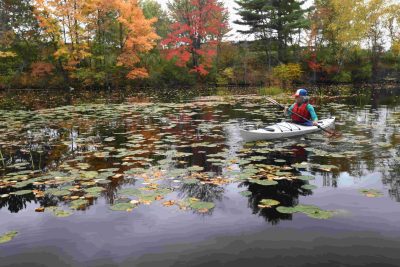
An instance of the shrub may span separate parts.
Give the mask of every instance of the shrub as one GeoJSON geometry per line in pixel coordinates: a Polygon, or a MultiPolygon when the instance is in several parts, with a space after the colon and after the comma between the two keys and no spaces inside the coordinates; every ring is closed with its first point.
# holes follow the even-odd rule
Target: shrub
{"type": "Polygon", "coordinates": [[[301,68],[300,64],[294,63],[290,63],[288,64],[281,64],[273,68],[272,72],[273,76],[279,80],[280,82],[281,87],[285,88],[293,83],[293,81],[300,79],[301,76],[303,72],[301,68]]]}

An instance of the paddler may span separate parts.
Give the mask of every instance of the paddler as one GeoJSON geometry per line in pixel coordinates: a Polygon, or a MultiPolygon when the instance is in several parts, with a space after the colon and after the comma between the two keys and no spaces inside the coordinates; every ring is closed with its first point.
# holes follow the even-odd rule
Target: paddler
{"type": "Polygon", "coordinates": [[[299,124],[307,126],[317,126],[318,124],[318,118],[315,112],[314,107],[310,104],[309,103],[309,99],[307,90],[302,88],[303,89],[298,89],[294,95],[295,99],[295,103],[290,106],[289,108],[287,107],[286,106],[284,112],[286,116],[290,116],[293,122],[299,124]],[[309,120],[310,121],[307,121],[302,118],[301,118],[295,114],[294,113],[296,113],[309,120]],[[292,111],[294,112],[293,114],[292,111]]]}

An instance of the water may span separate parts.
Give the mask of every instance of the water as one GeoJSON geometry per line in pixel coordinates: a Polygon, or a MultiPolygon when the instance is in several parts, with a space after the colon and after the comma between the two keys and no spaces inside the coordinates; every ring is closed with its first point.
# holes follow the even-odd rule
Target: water
{"type": "Polygon", "coordinates": [[[83,96],[68,103],[42,100],[39,108],[34,97],[25,103],[31,110],[3,110],[0,115],[1,149],[3,157],[0,186],[0,235],[8,231],[18,231],[17,237],[0,245],[1,266],[34,264],[52,266],[220,266],[224,265],[237,266],[269,263],[273,266],[377,266],[398,266],[400,206],[399,182],[400,166],[400,103],[396,97],[376,97],[372,103],[361,97],[316,101],[319,118],[337,116],[336,130],[344,135],[335,140],[319,133],[300,138],[269,142],[242,143],[238,128],[246,124],[261,126],[281,119],[280,111],[258,96],[242,94],[233,96],[185,97],[177,103],[142,97],[108,100],[82,104],[83,96]],[[290,214],[279,212],[279,206],[298,207],[311,204],[322,212],[328,211],[329,219],[318,219],[301,212],[290,214]],[[279,205],[270,207],[259,207],[261,199],[279,200],[279,205]],[[276,185],[259,185],[260,180],[278,181],[276,185]],[[34,212],[38,207],[45,207],[45,212],[34,212]],[[312,176],[311,180],[302,180],[300,176],[312,176]],[[129,204],[134,199],[139,204],[129,204]],[[206,206],[196,207],[199,202],[206,206]],[[19,191],[21,195],[11,194],[19,191]]]}

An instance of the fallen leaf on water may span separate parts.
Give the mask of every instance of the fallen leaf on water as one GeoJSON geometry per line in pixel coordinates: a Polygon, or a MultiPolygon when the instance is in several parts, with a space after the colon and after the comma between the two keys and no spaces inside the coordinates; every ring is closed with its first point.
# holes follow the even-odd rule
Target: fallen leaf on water
{"type": "Polygon", "coordinates": [[[164,206],[169,207],[174,205],[175,203],[175,201],[173,200],[168,200],[170,201],[166,201],[161,204],[164,206]]]}

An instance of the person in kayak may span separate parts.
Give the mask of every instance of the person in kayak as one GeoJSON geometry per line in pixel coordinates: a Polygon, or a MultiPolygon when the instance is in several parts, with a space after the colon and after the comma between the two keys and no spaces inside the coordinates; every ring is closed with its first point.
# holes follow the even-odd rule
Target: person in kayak
{"type": "Polygon", "coordinates": [[[295,103],[290,106],[288,109],[286,106],[284,112],[286,116],[290,116],[293,122],[299,124],[307,126],[317,126],[318,124],[318,118],[312,105],[308,103],[309,101],[308,93],[306,89],[298,89],[294,95],[295,99],[295,103]],[[310,121],[307,121],[293,113],[292,112],[292,111],[302,116],[303,117],[308,119],[310,121]]]}

